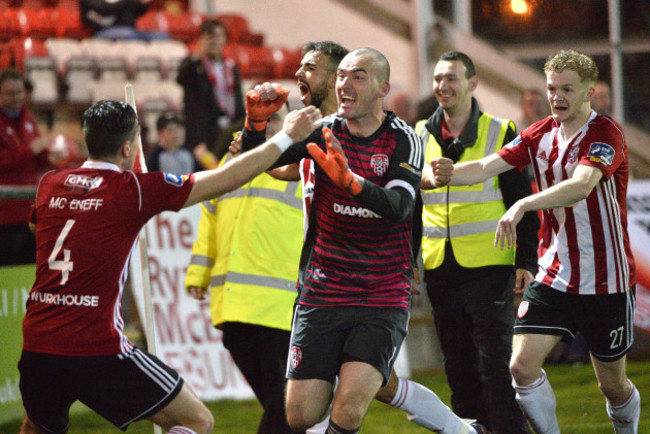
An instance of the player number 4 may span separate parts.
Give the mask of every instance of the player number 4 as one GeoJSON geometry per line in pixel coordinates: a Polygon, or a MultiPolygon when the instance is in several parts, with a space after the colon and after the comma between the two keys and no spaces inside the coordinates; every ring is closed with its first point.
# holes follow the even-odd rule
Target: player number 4
{"type": "Polygon", "coordinates": [[[624,331],[624,327],[622,325],[621,327],[611,330],[609,334],[612,339],[612,342],[610,346],[610,349],[614,349],[620,346],[622,343],[624,331]]]}
{"type": "Polygon", "coordinates": [[[62,272],[62,277],[60,285],[64,285],[68,280],[70,271],[73,271],[73,263],[70,259],[70,249],[63,249],[62,253],[63,255],[63,260],[58,260],[56,259],[63,246],[64,241],[75,223],[75,219],[68,219],[57,239],[53,249],[48,259],[48,265],[50,270],[57,270],[62,272]]]}

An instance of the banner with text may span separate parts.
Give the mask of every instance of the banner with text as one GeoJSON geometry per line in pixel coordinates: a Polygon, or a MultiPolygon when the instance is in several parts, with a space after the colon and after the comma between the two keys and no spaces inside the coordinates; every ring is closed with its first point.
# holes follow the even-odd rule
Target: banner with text
{"type": "MultiPolygon", "coordinates": [[[[202,400],[213,400],[226,398],[241,399],[254,398],[254,394],[222,344],[222,332],[212,327],[208,300],[198,301],[188,295],[184,287],[185,273],[190,261],[192,246],[197,236],[198,223],[201,213],[200,207],[196,205],[177,212],[165,212],[151,219],[146,227],[157,356],[179,372],[202,400]]],[[[145,319],[142,274],[139,251],[133,254],[130,275],[134,294],[143,326],[147,323],[145,319]]]]}
{"type": "Polygon", "coordinates": [[[24,412],[19,387],[19,375],[17,364],[20,357],[22,346],[22,322],[25,312],[25,306],[29,291],[34,281],[35,267],[32,263],[28,265],[0,267],[0,415],[0,424],[14,419],[21,418],[24,412]]]}
{"type": "Polygon", "coordinates": [[[637,180],[629,182],[627,198],[628,218],[628,228],[632,250],[635,258],[637,279],[635,325],[650,335],[650,180],[637,180]]]}

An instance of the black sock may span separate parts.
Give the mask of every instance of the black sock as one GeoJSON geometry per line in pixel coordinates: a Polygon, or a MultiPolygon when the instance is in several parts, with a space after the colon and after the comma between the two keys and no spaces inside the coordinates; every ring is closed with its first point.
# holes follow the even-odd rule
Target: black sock
{"type": "Polygon", "coordinates": [[[333,422],[331,418],[330,419],[329,424],[327,429],[326,434],[356,434],[359,432],[359,428],[350,430],[341,428],[337,424],[333,422]]]}

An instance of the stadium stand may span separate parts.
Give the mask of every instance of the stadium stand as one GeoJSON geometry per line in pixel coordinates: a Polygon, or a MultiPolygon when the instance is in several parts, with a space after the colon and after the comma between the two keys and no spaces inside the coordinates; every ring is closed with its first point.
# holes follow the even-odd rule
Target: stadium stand
{"type": "MultiPolygon", "coordinates": [[[[128,80],[137,83],[142,99],[139,104],[151,119],[164,110],[180,111],[182,102],[182,90],[175,82],[178,67],[182,59],[192,52],[201,24],[207,17],[188,11],[187,5],[173,8],[166,7],[165,2],[156,0],[153,7],[137,21],[136,28],[143,31],[169,32],[170,40],[136,41],[114,41],[91,37],[91,32],[83,27],[79,13],[79,0],[0,0],[0,67],[15,66],[22,70],[34,84],[32,101],[37,107],[50,108],[60,103],[81,107],[100,98],[123,98],[123,89],[118,91],[128,80]]],[[[216,14],[214,18],[224,23],[230,42],[223,53],[240,66],[243,79],[253,84],[267,80],[292,80],[301,58],[300,50],[281,46],[264,46],[264,35],[251,31],[246,17],[236,14],[216,14]]]]}

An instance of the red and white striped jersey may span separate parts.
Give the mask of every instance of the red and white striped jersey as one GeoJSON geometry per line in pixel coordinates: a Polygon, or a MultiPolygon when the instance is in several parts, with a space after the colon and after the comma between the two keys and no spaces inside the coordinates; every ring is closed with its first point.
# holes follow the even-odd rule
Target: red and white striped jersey
{"type": "Polygon", "coordinates": [[[303,190],[303,241],[305,240],[309,226],[309,215],[313,198],[315,183],[315,170],[314,166],[315,164],[313,160],[309,158],[303,158],[298,164],[300,177],[303,190]]]}
{"type": "Polygon", "coordinates": [[[585,125],[568,140],[563,140],[559,132],[559,125],[550,117],[535,123],[520,133],[519,137],[497,153],[508,163],[521,169],[532,162],[538,191],[542,191],[572,177],[577,165],[588,165],[602,170],[603,177],[587,198],[569,207],[543,210],[542,235],[538,252],[539,269],[535,279],[560,291],[576,294],[607,294],[627,291],[635,282],[635,268],[627,231],[627,219],[626,196],[628,177],[628,152],[622,128],[611,117],[597,114],[593,111],[585,125]]]}
{"type": "Polygon", "coordinates": [[[164,210],[179,210],[185,203],[193,185],[193,176],[185,177],[158,172],[146,173],[121,172],[118,167],[110,163],[86,162],[80,169],[53,171],[44,175],[39,184],[35,208],[31,218],[37,227],[37,241],[36,280],[29,294],[26,313],[23,323],[23,348],[30,351],[67,356],[104,356],[128,352],[132,347],[123,333],[124,322],[121,309],[122,296],[128,273],[128,265],[135,248],[138,235],[144,224],[153,216],[164,210]]]}

